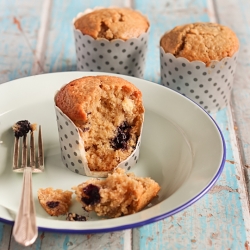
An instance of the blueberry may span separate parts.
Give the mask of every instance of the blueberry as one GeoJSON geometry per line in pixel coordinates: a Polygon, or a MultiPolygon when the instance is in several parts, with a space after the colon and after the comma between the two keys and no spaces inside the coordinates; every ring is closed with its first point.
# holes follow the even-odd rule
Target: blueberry
{"type": "Polygon", "coordinates": [[[92,205],[100,202],[101,196],[100,198],[99,189],[101,189],[97,186],[92,184],[90,184],[83,188],[83,190],[84,194],[88,196],[89,197],[82,197],[82,201],[87,205],[92,205]]]}
{"type": "Polygon", "coordinates": [[[50,208],[54,208],[58,206],[60,202],[58,201],[50,201],[45,204],[50,208]]]}
{"type": "Polygon", "coordinates": [[[115,150],[122,149],[127,149],[127,143],[130,138],[130,134],[131,126],[125,121],[117,128],[117,132],[116,137],[111,140],[111,147],[115,149],[115,150]]]}

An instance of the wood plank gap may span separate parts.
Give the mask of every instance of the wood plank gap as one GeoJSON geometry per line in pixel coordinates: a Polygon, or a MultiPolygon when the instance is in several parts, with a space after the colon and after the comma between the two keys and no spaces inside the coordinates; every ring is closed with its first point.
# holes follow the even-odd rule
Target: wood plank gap
{"type": "Polygon", "coordinates": [[[218,22],[218,17],[216,9],[216,4],[215,6],[214,0],[207,0],[208,14],[210,21],[211,22],[215,23],[218,22]]]}
{"type": "Polygon", "coordinates": [[[123,3],[123,7],[128,8],[133,8],[133,0],[124,0],[123,3]]]}
{"type": "Polygon", "coordinates": [[[220,23],[220,18],[217,8],[218,10],[216,0],[208,0],[212,2],[213,7],[214,11],[214,15],[218,23],[220,23]]]}
{"type": "Polygon", "coordinates": [[[11,241],[12,237],[13,225],[11,228],[11,233],[9,235],[8,250],[11,250],[11,241]]]}
{"type": "Polygon", "coordinates": [[[35,52],[35,56],[32,69],[32,74],[34,75],[44,73],[44,65],[45,57],[46,41],[48,36],[48,32],[50,16],[52,5],[52,0],[44,0],[43,3],[41,14],[41,18],[40,22],[41,22],[40,28],[38,34],[36,50],[35,52]]]}
{"type": "Polygon", "coordinates": [[[123,241],[124,241],[123,245],[123,249],[126,250],[132,250],[132,231],[133,230],[129,229],[124,231],[124,236],[122,237],[124,237],[123,241]]]}

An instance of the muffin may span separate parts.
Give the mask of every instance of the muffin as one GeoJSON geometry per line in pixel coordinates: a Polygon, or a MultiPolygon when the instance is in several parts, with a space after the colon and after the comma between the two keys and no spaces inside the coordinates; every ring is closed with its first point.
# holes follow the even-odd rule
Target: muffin
{"type": "Polygon", "coordinates": [[[73,188],[75,190],[76,198],[81,204],[86,211],[95,211],[98,216],[106,216],[112,218],[135,213],[143,209],[157,195],[160,189],[160,185],[150,178],[146,177],[137,177],[132,173],[125,173],[124,169],[117,168],[113,173],[108,175],[107,179],[91,179],[73,188]]]}
{"type": "Polygon", "coordinates": [[[104,38],[108,40],[121,39],[125,41],[131,38],[137,38],[148,30],[149,26],[148,20],[143,15],[136,11],[131,9],[125,8],[105,8],[101,9],[94,10],[94,11],[82,16],[76,20],[74,24],[76,29],[80,30],[83,34],[91,36],[95,39],[104,38]]]}
{"type": "Polygon", "coordinates": [[[60,189],[47,188],[45,189],[40,188],[38,191],[38,199],[40,203],[43,208],[49,215],[54,216],[64,215],[67,214],[71,203],[72,192],[70,191],[64,191],[60,189]]]}
{"type": "Polygon", "coordinates": [[[61,88],[55,97],[55,104],[59,112],[57,116],[58,120],[58,125],[63,159],[67,167],[76,172],[85,169],[89,170],[93,173],[106,173],[105,175],[123,162],[124,166],[129,167],[130,163],[125,161],[132,153],[133,157],[132,161],[136,163],[139,154],[134,152],[138,151],[143,121],[144,108],[142,101],[142,92],[131,83],[121,78],[112,76],[90,76],[74,80],[61,88]],[[75,139],[74,134],[79,134],[79,139],[75,139]],[[74,127],[70,129],[68,127],[71,123],[74,127]],[[77,168],[75,163],[82,163],[77,168]],[[66,121],[60,119],[69,117],[66,121]]]}
{"type": "Polygon", "coordinates": [[[131,75],[138,77],[143,77],[143,74],[149,27],[149,20],[139,12],[128,8],[98,8],[100,9],[88,10],[84,13],[80,13],[73,21],[77,58],[77,69],[85,71],[97,71],[108,72],[131,75]]]}
{"type": "Polygon", "coordinates": [[[222,25],[214,23],[193,23],[175,27],[170,31],[165,33],[160,40],[161,68],[161,78],[162,84],[187,96],[196,102],[209,112],[216,112],[225,106],[229,101],[231,92],[239,47],[239,42],[237,37],[231,29],[222,25]]]}

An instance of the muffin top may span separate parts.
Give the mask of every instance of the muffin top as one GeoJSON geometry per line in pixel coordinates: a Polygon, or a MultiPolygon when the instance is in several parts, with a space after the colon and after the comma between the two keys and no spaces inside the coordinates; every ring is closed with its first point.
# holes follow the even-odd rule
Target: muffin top
{"type": "Polygon", "coordinates": [[[80,30],[83,34],[88,35],[96,39],[100,38],[104,38],[108,40],[118,39],[127,40],[131,38],[136,38],[147,31],[149,27],[149,23],[146,17],[134,10],[126,8],[105,8],[96,10],[84,15],[76,20],[74,24],[76,29],[80,30]]]}
{"type": "MultiPolygon", "coordinates": [[[[128,105],[137,107],[139,113],[143,113],[144,109],[142,105],[142,92],[131,83],[119,77],[109,76],[87,76],[75,80],[67,84],[60,89],[55,98],[55,102],[58,107],[78,126],[80,126],[88,121],[88,111],[95,109],[95,106],[100,102],[101,96],[104,91],[108,91],[112,92],[112,88],[113,89],[119,92],[124,92],[134,100],[134,104],[128,105]]],[[[118,94],[113,95],[118,97],[118,94]]],[[[111,98],[108,99],[111,101],[111,98]]],[[[125,107],[122,108],[126,109],[125,107]]]]}
{"type": "Polygon", "coordinates": [[[239,42],[237,37],[233,31],[229,28],[215,23],[193,23],[175,27],[175,28],[170,31],[164,34],[160,41],[160,45],[166,53],[172,53],[176,57],[183,57],[191,61],[198,60],[204,62],[208,66],[211,62],[211,60],[217,60],[219,61],[225,57],[231,57],[239,48],[239,42]]]}

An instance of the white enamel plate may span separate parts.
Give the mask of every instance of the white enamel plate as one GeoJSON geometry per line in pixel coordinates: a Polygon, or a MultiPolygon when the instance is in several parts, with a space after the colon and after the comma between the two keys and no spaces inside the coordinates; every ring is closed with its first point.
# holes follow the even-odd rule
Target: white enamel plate
{"type": "Polygon", "coordinates": [[[50,187],[68,190],[90,178],[73,173],[64,167],[61,161],[56,119],[53,103],[54,94],[63,85],[74,79],[89,75],[100,75],[105,73],[67,72],[34,76],[20,79],[0,85],[0,180],[0,221],[13,223],[20,201],[22,181],[22,174],[12,173],[12,157],[14,136],[11,127],[17,121],[26,119],[33,123],[42,124],[45,153],[45,172],[41,174],[33,174],[33,190],[37,215],[37,223],[40,229],[61,232],[96,233],[127,229],[148,224],[172,215],[191,205],[199,199],[210,189],[220,176],[225,162],[225,143],[220,130],[212,118],[196,104],[178,93],[154,83],[128,76],[117,75],[135,84],[143,93],[144,105],[146,110],[139,161],[132,170],[138,176],[150,177],[159,183],[161,187],[159,195],[147,208],[135,214],[113,219],[98,218],[95,214],[85,212],[75,200],[70,211],[86,216],[87,222],[73,222],[65,220],[65,216],[57,217],[50,217],[41,207],[37,198],[37,189],[50,187]]]}

